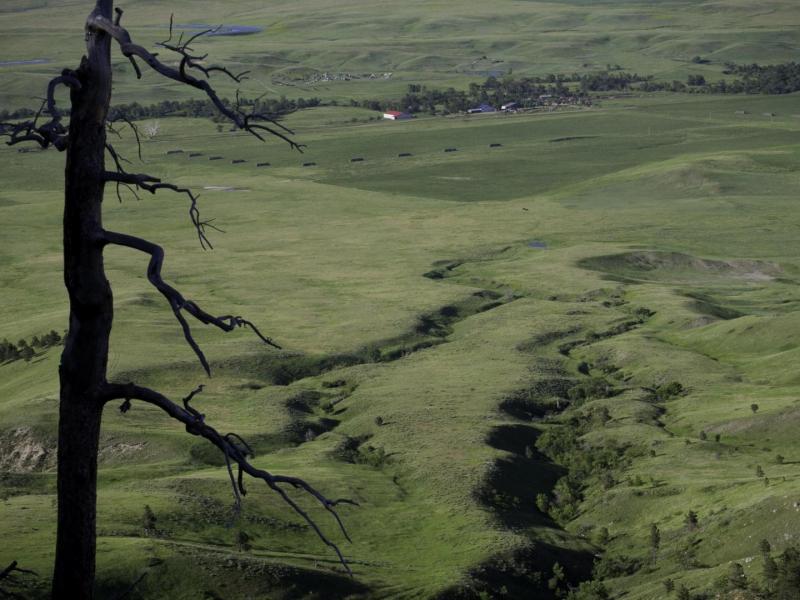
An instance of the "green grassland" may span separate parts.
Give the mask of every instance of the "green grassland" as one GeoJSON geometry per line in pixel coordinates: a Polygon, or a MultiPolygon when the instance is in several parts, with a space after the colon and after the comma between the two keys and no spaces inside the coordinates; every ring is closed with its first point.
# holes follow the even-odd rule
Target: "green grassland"
{"type": "MultiPolygon", "coordinates": [[[[800,379],[794,367],[800,354],[800,257],[796,251],[800,146],[800,97],[652,95],[604,100],[594,107],[538,114],[421,118],[406,122],[371,121],[371,111],[324,105],[287,117],[305,153],[224,130],[207,120],[162,119],[159,135],[144,141],[141,165],[130,133],[115,142],[132,166],[199,191],[202,214],[226,232],[213,234],[214,251],[201,251],[181,196],[106,194],[105,227],[147,237],[166,249],[164,277],[211,312],[243,314],[284,347],[277,352],[243,331],[226,334],[194,327],[214,369],[207,379],[158,293],[147,284],[145,257],[116,247],[107,251],[107,268],[117,303],[109,366],[115,381],[134,380],[180,399],[201,382],[207,387],[194,403],[219,430],[238,432],[254,445],[257,467],[302,476],[330,496],[354,498],[361,506],[341,509],[353,543],[345,542],[325,513],[297,495],[352,562],[355,579],[345,578],[332,553],[269,491],[252,483],[237,518],[222,458],[154,409],[137,404],[125,415],[109,405],[104,421],[99,488],[98,583],[101,597],[116,597],[144,574],[134,593],[143,598],[468,597],[482,590],[493,596],[550,598],[546,583],[557,560],[574,581],[587,575],[595,556],[641,558],[643,568],[605,580],[615,597],[661,599],[666,577],[702,593],[736,561],[756,580],[760,577],[759,540],[766,537],[777,552],[798,540],[800,379]],[[537,493],[550,494],[565,470],[536,449],[538,440],[580,421],[583,453],[621,448],[610,486],[589,475],[575,514],[557,521],[536,508],[537,493]],[[577,402],[563,391],[601,378],[614,392],[577,402]],[[658,561],[649,565],[648,531],[654,521],[663,533],[658,561]],[[654,399],[647,389],[678,381],[685,393],[654,399]],[[143,532],[144,504],[157,515],[157,532],[143,532]],[[682,521],[689,509],[699,513],[698,529],[689,532],[682,521]],[[250,551],[235,548],[240,529],[252,538],[250,551]]],[[[125,14],[134,30],[155,40],[170,11],[192,10],[188,19],[261,25],[268,35],[212,39],[213,55],[258,65],[254,79],[272,92],[340,98],[401,94],[409,81],[463,85],[473,56],[499,57],[517,73],[543,73],[608,62],[669,78],[699,69],[719,74],[723,60],[777,62],[790,58],[789,32],[799,15],[792,3],[563,2],[405,3],[382,12],[359,3],[260,3],[140,2],[125,14]],[[296,64],[322,71],[396,72],[390,81],[330,83],[320,89],[274,88],[272,74],[296,64]],[[712,58],[710,65],[686,65],[696,53],[712,58]]],[[[41,574],[34,590],[43,594],[51,567],[55,516],[54,444],[59,348],[50,348],[30,360],[0,364],[0,531],[5,539],[0,562],[15,560],[41,574]]],[[[14,341],[65,327],[67,305],[60,272],[63,155],[1,147],[0,336],[14,341]]],[[[1,61],[37,57],[29,35],[48,30],[61,59],[80,55],[80,2],[16,2],[0,8],[1,61]]],[[[51,65],[0,68],[0,108],[21,106],[54,69],[51,65]]],[[[176,90],[147,76],[140,101],[172,97],[176,90]]],[[[137,98],[131,78],[120,72],[119,100],[137,98]]]]}
{"type": "MultiPolygon", "coordinates": [[[[331,494],[353,496],[363,505],[344,514],[354,542],[345,546],[359,581],[380,597],[427,597],[459,583],[480,562],[537,543],[591,554],[591,528],[607,527],[612,534],[609,553],[644,554],[648,523],[658,522],[667,539],[659,567],[611,582],[611,588],[651,599],[666,575],[700,588],[730,561],[754,555],[757,541],[766,534],[777,548],[796,537],[794,499],[800,491],[792,434],[797,413],[796,340],[797,273],[795,199],[799,98],[682,98],[666,96],[613,102],[577,113],[345,124],[352,111],[320,108],[291,117],[308,151],[304,156],[236,134],[219,134],[209,121],[167,120],[157,138],[144,142],[145,168],[197,189],[214,185],[235,191],[202,191],[202,210],[228,232],[214,236],[215,251],[200,251],[179,197],[108,198],[107,227],[146,236],[166,245],[166,276],[209,308],[246,314],[286,347],[282,354],[265,348],[243,333],[226,337],[197,329],[215,369],[207,383],[157,294],[147,286],[141,256],[111,249],[108,264],[118,308],[111,355],[112,372],[181,396],[199,381],[209,386],[197,403],[212,421],[254,440],[261,466],[302,475],[331,494]],[[612,419],[586,441],[609,440],[656,449],[656,456],[638,456],[618,474],[621,483],[606,492],[591,488],[577,518],[562,528],[532,509],[531,490],[542,489],[549,466],[514,462],[517,480],[495,474],[516,449],[506,427],[526,425],[498,409],[504,396],[548,378],[552,366],[575,378],[577,361],[615,367],[613,381],[624,393],[583,406],[607,405],[612,419]],[[565,358],[547,336],[580,339],[624,320],[637,306],[656,314],[632,331],[580,345],[565,358]],[[701,515],[700,567],[683,572],[672,554],[684,539],[681,518],[690,507],[701,515]],[[654,418],[640,388],[674,380],[689,390],[654,418]],[[360,437],[389,458],[353,465],[334,457],[343,440],[360,437]],[[433,336],[420,331],[420,315],[434,315],[448,305],[459,314],[433,336]],[[531,514],[512,527],[505,523],[502,504],[518,496],[517,514],[531,514]],[[482,312],[470,297],[485,289],[500,305],[482,312]],[[287,399],[311,399],[303,410],[287,408],[287,399]],[[722,434],[720,443],[699,440],[699,431],[722,434]],[[638,475],[655,483],[637,487],[624,483],[638,475]],[[770,480],[768,487],[753,472],[761,464],[770,480]],[[437,344],[414,352],[414,343],[428,339],[437,344]],[[308,427],[321,434],[307,443],[302,435],[308,427]],[[547,248],[529,248],[529,240],[545,241],[547,248]],[[319,407],[333,399],[336,409],[327,413],[319,407]],[[339,421],[327,432],[323,417],[339,421]],[[422,276],[439,268],[443,279],[422,276]]],[[[253,487],[240,520],[232,526],[225,472],[218,458],[153,410],[139,406],[123,417],[110,407],[105,421],[100,500],[100,574],[105,586],[121,585],[148,570],[141,593],[155,598],[199,559],[215,566],[209,579],[198,573],[170,594],[190,598],[210,589],[227,598],[268,590],[278,563],[324,574],[334,559],[267,491],[253,487]],[[145,502],[157,513],[164,537],[142,537],[140,520],[145,502]],[[254,537],[253,550],[241,558],[231,545],[239,527],[254,537]]],[[[4,149],[3,334],[13,340],[63,326],[65,301],[59,277],[60,181],[34,175],[58,169],[62,157],[52,152],[24,154],[4,149]]],[[[57,350],[2,366],[1,420],[6,431],[23,428],[26,443],[47,448],[54,431],[57,350]]],[[[2,518],[15,555],[45,573],[52,555],[53,473],[46,469],[10,477],[2,518]]],[[[553,549],[537,559],[545,572],[552,563],[553,549]]]]}
{"type": "MultiPolygon", "coordinates": [[[[793,0],[766,0],[755,6],[746,0],[698,1],[674,0],[597,2],[584,0],[476,2],[414,1],[397,4],[320,0],[263,3],[255,0],[228,2],[172,0],[149,0],[120,5],[127,10],[125,20],[137,41],[147,47],[166,38],[170,14],[174,13],[177,24],[246,25],[264,28],[260,34],[206,38],[201,47],[215,60],[239,70],[251,70],[251,95],[319,96],[334,99],[400,97],[410,82],[462,88],[470,81],[484,79],[489,74],[539,75],[603,69],[609,64],[668,80],[685,80],[687,72],[704,74],[707,79],[719,79],[725,60],[746,63],[786,62],[796,58],[798,15],[793,0]],[[378,74],[378,79],[311,82],[310,75],[323,73],[378,74]],[[710,61],[706,64],[691,64],[696,55],[710,61]]],[[[38,96],[54,70],[70,66],[83,51],[83,13],[87,3],[74,0],[8,0],[0,8],[0,62],[48,59],[49,64],[0,66],[4,84],[0,93],[0,107],[28,107],[31,96],[38,96]]],[[[189,91],[165,82],[138,85],[125,58],[115,58],[117,100],[144,103],[189,96],[189,91]]],[[[232,98],[234,88],[220,78],[217,84],[232,98]]]]}

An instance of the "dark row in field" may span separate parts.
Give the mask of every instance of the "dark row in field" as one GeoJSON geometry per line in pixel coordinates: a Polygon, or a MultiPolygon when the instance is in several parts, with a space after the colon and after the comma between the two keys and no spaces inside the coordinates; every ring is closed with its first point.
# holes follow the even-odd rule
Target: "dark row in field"
{"type": "MultiPolygon", "coordinates": [[[[175,149],[166,151],[167,155],[185,154],[185,150],[175,149]]],[[[208,156],[209,161],[225,160],[225,157],[217,155],[208,156]]],[[[350,160],[351,163],[363,162],[367,159],[363,157],[352,157],[350,160]]],[[[201,157],[205,154],[197,152],[190,152],[187,157],[192,158],[201,157]]],[[[249,162],[244,159],[232,159],[230,164],[241,164],[249,162]]],[[[257,162],[256,167],[265,167],[272,166],[270,162],[257,162]]],[[[459,148],[453,147],[448,147],[443,150],[446,153],[457,152],[459,148]]],[[[403,152],[396,155],[401,158],[414,156],[408,152],[403,152]]],[[[316,162],[306,162],[301,164],[304,167],[317,166],[316,162]]],[[[501,143],[492,143],[488,145],[491,148],[503,147],[501,143]]]]}

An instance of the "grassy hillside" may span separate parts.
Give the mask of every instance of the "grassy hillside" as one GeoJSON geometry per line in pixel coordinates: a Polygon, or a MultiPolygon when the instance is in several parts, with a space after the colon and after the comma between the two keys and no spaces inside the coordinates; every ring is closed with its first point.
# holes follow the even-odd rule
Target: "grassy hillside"
{"type": "MultiPolygon", "coordinates": [[[[767,0],[755,6],[746,0],[692,1],[683,0],[594,2],[571,0],[536,2],[519,0],[448,2],[414,1],[401,3],[313,0],[301,2],[214,1],[149,0],[128,5],[125,20],[137,40],[147,46],[166,38],[171,12],[180,26],[220,25],[260,27],[258,34],[210,37],[202,43],[212,60],[253,72],[248,86],[253,96],[265,93],[333,99],[400,97],[410,82],[461,88],[490,74],[534,75],[603,69],[609,64],[668,80],[685,80],[688,72],[718,79],[724,62],[785,62],[796,59],[796,29],[800,18],[792,0],[767,0]],[[710,62],[703,65],[690,62],[697,55],[710,62]],[[344,73],[361,77],[355,80],[338,80],[344,73]],[[319,80],[325,72],[334,79],[319,80]]],[[[53,71],[71,65],[83,50],[83,14],[90,2],[70,0],[12,0],[0,6],[0,74],[4,83],[0,96],[0,106],[26,107],[53,71]],[[2,64],[39,59],[46,64],[2,64]]],[[[137,85],[127,60],[117,57],[117,100],[148,102],[187,96],[187,90],[148,78],[147,85],[137,85]]],[[[232,98],[233,88],[221,81],[217,82],[232,98]]]]}
{"type": "MultiPolygon", "coordinates": [[[[779,552],[797,540],[798,452],[794,436],[800,380],[796,374],[800,264],[796,243],[800,96],[725,97],[655,94],[544,114],[422,118],[407,122],[374,121],[367,110],[327,106],[298,112],[287,119],[306,153],[223,130],[208,120],[162,119],[159,134],[143,143],[146,171],[200,191],[201,212],[226,232],[213,234],[214,251],[200,250],[181,196],[107,194],[105,226],[154,240],[166,247],[165,279],[212,312],[243,314],[284,347],[281,352],[264,346],[244,331],[228,334],[194,328],[214,370],[207,380],[160,295],[148,285],[141,255],[109,248],[106,267],[117,299],[110,365],[115,381],[135,380],[179,399],[201,382],[207,387],[194,403],[216,427],[243,435],[257,451],[256,466],[302,476],[330,495],[352,497],[362,506],[342,511],[354,543],[346,543],[323,513],[304,503],[352,561],[355,579],[347,579],[327,548],[267,490],[251,484],[241,517],[235,516],[222,457],[154,410],[137,404],[125,415],[110,406],[105,416],[100,467],[98,564],[100,597],[116,597],[132,585],[140,598],[362,598],[555,597],[556,562],[566,570],[556,589],[589,577],[595,558],[612,597],[663,598],[665,578],[702,594],[737,561],[751,580],[761,580],[760,539],[779,552]],[[653,522],[662,536],[655,557],[647,543],[653,522]],[[156,516],[155,527],[144,525],[145,504],[156,516]],[[236,544],[243,530],[251,547],[236,544]]],[[[609,62],[671,78],[701,68],[717,74],[724,60],[777,62],[798,12],[790,3],[521,2],[393,5],[354,3],[238,3],[138,3],[125,14],[134,30],[156,41],[172,7],[188,21],[256,24],[265,34],[211,39],[214,56],[259,62],[254,81],[279,94],[270,78],[293,61],[317,70],[395,71],[391,80],[331,83],[307,91],[327,98],[394,94],[411,81],[460,84],[470,80],[472,55],[498,56],[517,73],[541,73],[609,62]],[[709,65],[687,65],[696,53],[713,59],[709,65]]],[[[0,366],[0,531],[6,540],[0,559],[35,569],[31,594],[45,594],[54,544],[54,447],[59,346],[0,366]]],[[[53,151],[22,153],[0,148],[0,211],[4,225],[0,256],[0,336],[15,342],[64,328],[67,306],[61,276],[62,156],[53,151]]],[[[48,29],[65,47],[58,60],[81,53],[76,3],[18,1],[0,8],[0,47],[14,61],[39,53],[28,34],[48,29]]],[[[0,107],[22,105],[55,66],[0,67],[0,107]]],[[[174,94],[151,79],[142,87],[150,101],[174,94]]],[[[136,147],[128,134],[115,145],[136,164],[136,147]]],[[[117,97],[133,100],[132,82],[122,73],[117,97]]]]}
{"type": "MultiPolygon", "coordinates": [[[[341,125],[333,108],[297,114],[298,137],[310,146],[304,157],[236,135],[218,134],[212,123],[171,119],[144,149],[152,170],[195,188],[235,188],[203,191],[203,211],[225,228],[212,253],[198,250],[179,198],[161,197],[107,202],[108,227],[138,233],[166,244],[168,278],[210,307],[246,314],[288,349],[276,354],[241,333],[225,338],[198,330],[216,371],[199,403],[209,418],[254,440],[263,467],[301,474],[328,491],[358,498],[363,508],[346,512],[357,579],[379,596],[426,597],[458,584],[479,563],[523,549],[533,540],[548,550],[536,559],[536,569],[547,573],[556,557],[579,574],[597,550],[591,531],[609,529],[609,553],[642,554],[651,520],[665,532],[665,549],[658,567],[613,581],[612,588],[646,599],[667,575],[700,587],[730,561],[751,555],[766,526],[777,548],[794,537],[792,497],[797,491],[790,433],[797,382],[788,369],[794,354],[792,315],[796,302],[793,200],[797,97],[685,100],[655,97],[575,113],[341,125]],[[572,411],[609,410],[610,421],[584,434],[586,443],[621,445],[629,458],[613,468],[616,484],[604,491],[591,479],[579,512],[562,527],[536,509],[534,498],[564,473],[542,456],[529,455],[541,430],[560,426],[558,415],[533,425],[527,416],[548,409],[584,378],[576,369],[581,361],[615,387],[614,398],[593,400],[572,411]],[[697,569],[680,571],[678,549],[688,535],[680,521],[689,507],[700,513],[702,532],[697,569]],[[679,380],[688,393],[654,406],[642,388],[679,380]],[[522,389],[534,413],[508,410],[522,389]],[[625,330],[638,307],[655,313],[625,330]],[[757,463],[767,472],[769,487],[754,475],[757,463]],[[776,118],[736,115],[744,106],[752,116],[775,111],[776,118]],[[404,164],[397,150],[413,153],[404,164]]],[[[146,407],[125,415],[107,414],[101,482],[101,574],[106,586],[149,572],[141,592],[152,597],[198,559],[218,565],[222,584],[197,576],[175,597],[193,597],[207,589],[231,598],[268,586],[275,561],[324,572],[333,557],[264,490],[252,489],[242,519],[232,525],[220,459],[146,407]],[[143,504],[154,508],[163,537],[141,537],[143,504]],[[254,538],[252,551],[241,556],[231,548],[239,528],[254,538]]],[[[65,307],[58,273],[59,181],[31,181],[28,172],[59,168],[60,155],[5,150],[3,204],[10,241],[3,250],[4,335],[14,340],[62,326],[65,307]]],[[[4,517],[18,557],[46,573],[52,545],[52,446],[57,350],[2,366],[2,417],[6,437],[49,454],[27,474],[10,476],[4,517]]],[[[180,395],[204,378],[154,291],[147,287],[140,257],[112,249],[108,263],[118,306],[112,353],[113,372],[180,395]]]]}

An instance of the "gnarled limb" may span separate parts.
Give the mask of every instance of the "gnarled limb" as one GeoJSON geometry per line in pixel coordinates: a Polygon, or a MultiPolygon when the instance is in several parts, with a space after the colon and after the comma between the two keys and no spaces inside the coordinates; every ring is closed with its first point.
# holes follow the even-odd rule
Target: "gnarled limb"
{"type": "Polygon", "coordinates": [[[206,234],[206,227],[220,231],[211,221],[205,221],[201,220],[197,201],[199,197],[187,188],[183,188],[173,184],[164,183],[158,178],[145,174],[134,174],[125,172],[122,168],[119,157],[111,146],[107,143],[107,148],[116,162],[118,170],[117,172],[105,172],[104,177],[105,181],[117,183],[117,194],[119,199],[119,184],[130,186],[147,191],[153,194],[162,189],[169,190],[187,195],[190,200],[189,214],[201,245],[203,249],[214,249],[206,234]]]}
{"type": "MultiPolygon", "coordinates": [[[[138,237],[104,230],[99,237],[99,241],[104,244],[112,244],[135,249],[150,255],[150,260],[147,270],[147,278],[167,300],[176,318],[181,326],[186,340],[199,359],[206,373],[210,375],[210,367],[205,356],[194,339],[187,321],[182,314],[184,310],[196,319],[202,323],[215,326],[223,331],[228,332],[238,327],[248,327],[265,343],[279,349],[281,348],[271,339],[263,335],[253,323],[239,316],[228,315],[220,316],[214,316],[204,311],[194,302],[183,297],[176,289],[164,282],[161,273],[164,257],[164,251],[161,246],[138,237]]],[[[168,188],[170,184],[159,184],[168,188]]]]}
{"type": "Polygon", "coordinates": [[[104,32],[113,38],[119,45],[122,52],[134,65],[139,78],[141,73],[135,61],[137,57],[145,62],[155,71],[165,77],[203,91],[221,114],[228,118],[236,127],[253,135],[263,141],[262,131],[283,140],[296,150],[302,151],[302,146],[286,136],[293,133],[268,115],[258,114],[246,114],[237,107],[232,109],[226,105],[206,79],[201,79],[189,73],[189,69],[196,69],[208,79],[212,71],[220,71],[239,83],[244,74],[235,75],[223,67],[204,68],[198,63],[203,57],[192,55],[188,44],[195,39],[213,30],[204,31],[191,37],[186,43],[180,42],[176,45],[171,45],[168,39],[162,46],[179,54],[181,61],[177,69],[160,61],[158,55],[133,42],[129,32],[119,24],[123,12],[117,8],[117,17],[113,22],[96,10],[90,14],[86,25],[88,33],[104,32]]]}
{"type": "Polygon", "coordinates": [[[104,402],[122,399],[125,403],[120,407],[125,412],[130,409],[130,400],[140,400],[158,407],[174,419],[184,424],[187,432],[205,438],[222,451],[225,456],[227,468],[230,475],[237,509],[240,503],[240,494],[245,495],[246,491],[243,485],[243,475],[246,474],[255,479],[260,479],[300,516],[315,532],[322,542],[334,550],[346,571],[352,575],[350,568],[339,547],[326,536],[311,516],[290,497],[282,485],[303,491],[312,497],[327,511],[332,515],[344,536],[350,542],[349,536],[337,511],[337,507],[344,504],[359,506],[355,501],[347,499],[329,499],[301,478],[274,474],[254,466],[248,460],[248,456],[252,456],[252,449],[236,434],[223,435],[205,421],[205,416],[188,404],[202,389],[202,385],[195,389],[183,400],[183,407],[154,390],[131,383],[125,384],[108,383],[101,391],[98,400],[104,402]],[[238,469],[238,478],[234,480],[232,469],[234,462],[238,469]]]}
{"type": "Polygon", "coordinates": [[[55,90],[61,84],[73,90],[81,89],[81,83],[71,70],[65,69],[60,76],[56,77],[49,82],[47,90],[47,95],[33,119],[16,123],[5,122],[0,124],[0,136],[8,137],[7,145],[12,145],[29,141],[37,143],[41,148],[48,148],[51,144],[60,151],[66,150],[68,137],[67,130],[61,122],[62,115],[58,109],[55,100],[55,90]],[[50,120],[40,126],[38,121],[45,108],[50,116],[50,120]]]}
{"type": "Polygon", "coordinates": [[[0,598],[22,599],[26,596],[11,590],[11,587],[15,587],[19,585],[19,581],[17,581],[16,573],[36,575],[34,571],[18,567],[18,563],[15,559],[6,567],[0,571],[0,585],[4,585],[6,588],[0,587],[0,598]]]}

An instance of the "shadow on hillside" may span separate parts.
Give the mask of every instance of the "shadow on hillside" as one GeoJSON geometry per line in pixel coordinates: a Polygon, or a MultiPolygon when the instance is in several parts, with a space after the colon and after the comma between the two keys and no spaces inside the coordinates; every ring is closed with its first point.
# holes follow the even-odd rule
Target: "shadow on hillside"
{"type": "Polygon", "coordinates": [[[560,597],[557,592],[549,588],[548,581],[552,575],[553,564],[558,563],[564,568],[566,580],[572,582],[582,581],[590,578],[594,556],[588,552],[576,551],[558,547],[547,543],[537,542],[506,555],[497,555],[468,572],[468,582],[448,589],[437,595],[435,600],[469,600],[481,598],[534,598],[538,600],[548,600],[560,597]]]}

